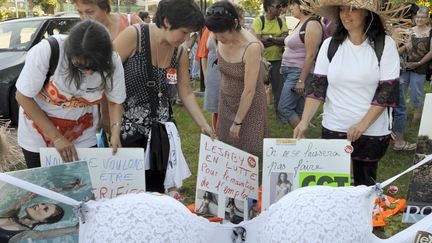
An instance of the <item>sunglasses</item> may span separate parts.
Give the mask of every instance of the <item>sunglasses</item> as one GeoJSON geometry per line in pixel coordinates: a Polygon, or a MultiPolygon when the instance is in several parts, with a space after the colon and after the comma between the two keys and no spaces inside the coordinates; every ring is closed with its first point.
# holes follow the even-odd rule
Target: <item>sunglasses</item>
{"type": "Polygon", "coordinates": [[[206,16],[211,16],[218,15],[223,16],[227,15],[233,17],[233,16],[229,11],[224,8],[220,6],[218,7],[211,7],[207,8],[206,12],[206,16]]]}
{"type": "Polygon", "coordinates": [[[279,9],[283,7],[282,4],[278,4],[276,5],[270,5],[273,7],[277,9],[279,9]]]}

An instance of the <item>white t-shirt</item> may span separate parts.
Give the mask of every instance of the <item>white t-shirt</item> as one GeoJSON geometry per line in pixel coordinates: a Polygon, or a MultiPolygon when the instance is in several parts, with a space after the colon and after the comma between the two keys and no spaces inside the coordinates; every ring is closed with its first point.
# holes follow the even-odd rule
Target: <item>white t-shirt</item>
{"type": "MultiPolygon", "coordinates": [[[[374,49],[366,39],[361,45],[355,45],[347,38],[340,46],[329,64],[327,53],[331,38],[326,39],[323,43],[318,55],[314,72],[316,74],[327,76],[328,82],[327,94],[325,102],[322,125],[329,130],[340,132],[347,132],[351,126],[361,121],[370,108],[377,88],[380,81],[398,80],[400,67],[399,57],[395,41],[386,35],[384,48],[379,67],[377,57],[374,49]]],[[[384,111],[379,117],[364,133],[364,135],[375,136],[380,136],[390,134],[389,126],[390,120],[388,112],[384,111]]]]}
{"type": "MultiPolygon", "coordinates": [[[[48,41],[43,40],[29,51],[26,57],[26,61],[23,69],[17,81],[16,86],[17,90],[27,97],[32,97],[41,109],[50,117],[65,119],[75,121],[89,113],[93,115],[93,120],[92,127],[85,129],[82,134],[74,141],[75,147],[90,147],[96,145],[96,128],[99,122],[98,103],[101,99],[104,92],[108,100],[114,103],[121,104],[125,100],[126,96],[123,66],[120,58],[117,53],[113,53],[112,57],[115,70],[113,74],[113,85],[112,89],[97,89],[101,84],[102,80],[100,74],[96,72],[89,76],[83,75],[83,81],[79,90],[72,81],[70,87],[66,81],[68,64],[64,54],[64,42],[68,36],[62,35],[55,36],[59,44],[59,59],[58,64],[53,76],[50,79],[50,88],[48,94],[42,95],[41,91],[49,68],[49,64],[51,49],[48,41]]],[[[39,153],[39,148],[47,146],[43,138],[33,126],[33,121],[25,115],[22,107],[20,107],[18,131],[18,142],[21,147],[29,151],[39,153]]]]}

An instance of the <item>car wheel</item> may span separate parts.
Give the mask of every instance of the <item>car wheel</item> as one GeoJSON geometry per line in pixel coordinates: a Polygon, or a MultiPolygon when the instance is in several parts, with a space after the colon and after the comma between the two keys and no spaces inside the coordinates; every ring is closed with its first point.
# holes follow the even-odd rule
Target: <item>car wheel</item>
{"type": "Polygon", "coordinates": [[[16,126],[18,125],[19,109],[18,102],[16,101],[15,92],[16,94],[16,89],[17,88],[13,87],[9,95],[10,113],[10,115],[11,125],[16,126]]]}

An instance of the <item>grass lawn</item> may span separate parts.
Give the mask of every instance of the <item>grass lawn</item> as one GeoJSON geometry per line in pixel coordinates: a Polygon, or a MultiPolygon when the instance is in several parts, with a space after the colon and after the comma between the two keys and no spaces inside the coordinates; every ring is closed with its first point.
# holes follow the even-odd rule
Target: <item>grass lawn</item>
{"type": "MultiPolygon", "coordinates": [[[[198,127],[190,117],[184,107],[175,105],[174,110],[175,116],[181,138],[182,146],[185,157],[188,162],[193,175],[185,181],[184,185],[180,191],[184,200],[185,204],[193,203],[195,198],[196,181],[198,161],[200,132],[198,127]]],[[[403,171],[411,165],[413,160],[414,152],[398,151],[394,151],[391,144],[383,158],[379,163],[378,172],[378,181],[381,182],[403,171]]],[[[273,106],[268,106],[269,137],[274,138],[290,138],[292,135],[292,130],[288,124],[282,124],[276,120],[273,106]]],[[[400,223],[401,219],[401,215],[391,218],[390,221],[386,227],[373,231],[382,238],[386,238],[409,226],[405,224],[400,223]]],[[[411,174],[404,176],[393,183],[400,189],[396,197],[406,197],[409,182],[411,174]]],[[[309,129],[307,134],[309,138],[319,138],[321,133],[321,119],[317,114],[311,122],[316,126],[309,129]]],[[[410,142],[416,142],[418,132],[419,124],[413,124],[407,121],[406,134],[406,140],[410,142]]],[[[425,93],[431,92],[429,82],[425,83],[425,93]]],[[[211,123],[211,113],[204,113],[210,125],[211,123]]],[[[408,121],[412,118],[413,109],[410,106],[409,110],[408,121]]],[[[197,97],[199,103],[202,107],[203,97],[197,97]]]]}

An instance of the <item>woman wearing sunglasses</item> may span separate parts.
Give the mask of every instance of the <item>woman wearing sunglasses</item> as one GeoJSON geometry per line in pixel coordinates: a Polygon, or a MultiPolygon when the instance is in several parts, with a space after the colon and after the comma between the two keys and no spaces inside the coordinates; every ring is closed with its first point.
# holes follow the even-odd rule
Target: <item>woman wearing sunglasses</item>
{"type": "Polygon", "coordinates": [[[219,97],[218,118],[216,133],[220,140],[231,145],[248,152],[262,152],[262,147],[263,139],[267,134],[267,119],[266,102],[264,84],[260,74],[260,68],[263,48],[260,42],[253,34],[242,28],[239,22],[239,17],[231,3],[227,1],[220,1],[208,8],[206,12],[206,26],[214,35],[217,42],[218,64],[221,76],[221,84],[219,97]]]}
{"type": "Polygon", "coordinates": [[[17,91],[16,97],[20,107],[18,134],[18,143],[22,147],[28,168],[40,167],[39,151],[40,147],[55,147],[60,154],[64,162],[79,160],[75,147],[89,148],[96,145],[96,129],[99,118],[97,106],[104,93],[108,99],[111,119],[111,143],[114,154],[120,145],[120,125],[122,114],[122,103],[125,97],[124,73],[120,58],[113,50],[110,36],[105,27],[94,20],[85,20],[72,28],[69,36],[60,35],[54,36],[59,46],[59,55],[57,67],[53,75],[45,82],[50,64],[50,57],[51,49],[48,41],[42,41],[31,49],[27,55],[25,65],[16,83],[17,91]]]}

